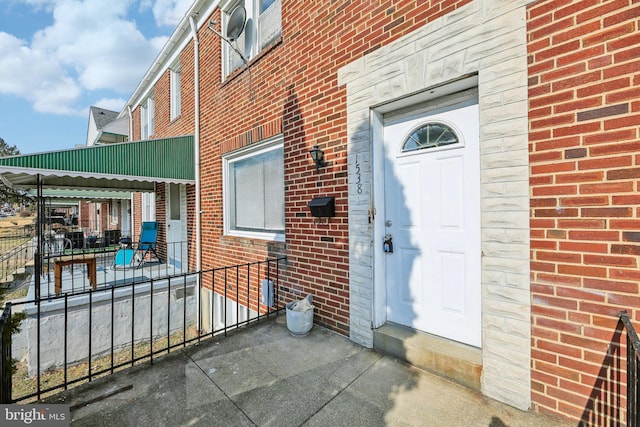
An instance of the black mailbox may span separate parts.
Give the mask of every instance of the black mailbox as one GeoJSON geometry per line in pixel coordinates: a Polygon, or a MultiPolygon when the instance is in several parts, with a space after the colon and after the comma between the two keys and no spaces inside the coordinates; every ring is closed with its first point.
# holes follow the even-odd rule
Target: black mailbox
{"type": "Polygon", "coordinates": [[[313,199],[307,204],[311,211],[311,215],[315,217],[335,217],[335,197],[318,197],[313,199]]]}

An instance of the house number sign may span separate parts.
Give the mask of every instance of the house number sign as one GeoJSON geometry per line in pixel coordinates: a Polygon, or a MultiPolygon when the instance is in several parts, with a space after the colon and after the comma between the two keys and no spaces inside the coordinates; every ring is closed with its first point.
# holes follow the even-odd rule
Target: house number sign
{"type": "Polygon", "coordinates": [[[356,182],[357,194],[362,194],[362,190],[361,175],[360,166],[357,155],[356,154],[355,166],[356,174],[355,172],[356,178],[356,182]]]}

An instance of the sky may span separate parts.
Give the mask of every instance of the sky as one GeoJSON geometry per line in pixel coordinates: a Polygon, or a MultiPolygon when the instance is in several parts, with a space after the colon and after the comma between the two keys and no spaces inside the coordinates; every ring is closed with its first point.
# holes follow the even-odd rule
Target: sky
{"type": "Polygon", "coordinates": [[[62,150],[86,144],[86,139],[90,105],[120,112],[124,105],[194,0],[0,0],[0,136],[8,145],[15,145],[22,154],[62,150]]]}

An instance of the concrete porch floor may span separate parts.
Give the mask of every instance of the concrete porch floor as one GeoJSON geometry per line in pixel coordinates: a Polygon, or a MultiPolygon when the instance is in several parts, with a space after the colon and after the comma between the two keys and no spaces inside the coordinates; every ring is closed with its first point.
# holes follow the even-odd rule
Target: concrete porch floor
{"type": "Polygon", "coordinates": [[[468,389],[353,343],[346,338],[315,325],[307,337],[293,337],[287,332],[285,315],[280,315],[231,333],[228,338],[213,338],[154,360],[154,364],[145,363],[48,398],[45,403],[65,403],[71,405],[72,424],[78,426],[181,426],[185,425],[222,426],[372,426],[395,425],[428,426],[564,426],[571,425],[529,412],[524,412],[484,397],[468,389]]]}

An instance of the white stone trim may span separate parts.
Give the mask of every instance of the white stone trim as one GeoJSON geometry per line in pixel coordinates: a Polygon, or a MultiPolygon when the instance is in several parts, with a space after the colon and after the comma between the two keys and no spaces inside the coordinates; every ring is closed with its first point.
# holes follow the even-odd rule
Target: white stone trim
{"type": "Polygon", "coordinates": [[[372,326],[381,302],[374,299],[374,246],[378,241],[375,225],[369,223],[369,210],[376,207],[373,192],[372,142],[376,119],[372,112],[384,110],[386,105],[471,74],[477,74],[480,116],[482,233],[482,344],[483,364],[482,389],[484,394],[523,409],[530,408],[530,345],[529,214],[529,199],[526,6],[530,1],[476,0],[450,14],[430,23],[410,34],[351,63],[338,71],[339,84],[347,87],[347,115],[349,183],[350,307],[351,339],[370,348],[373,344],[372,326]],[[356,188],[357,177],[361,185],[356,188]]]}

